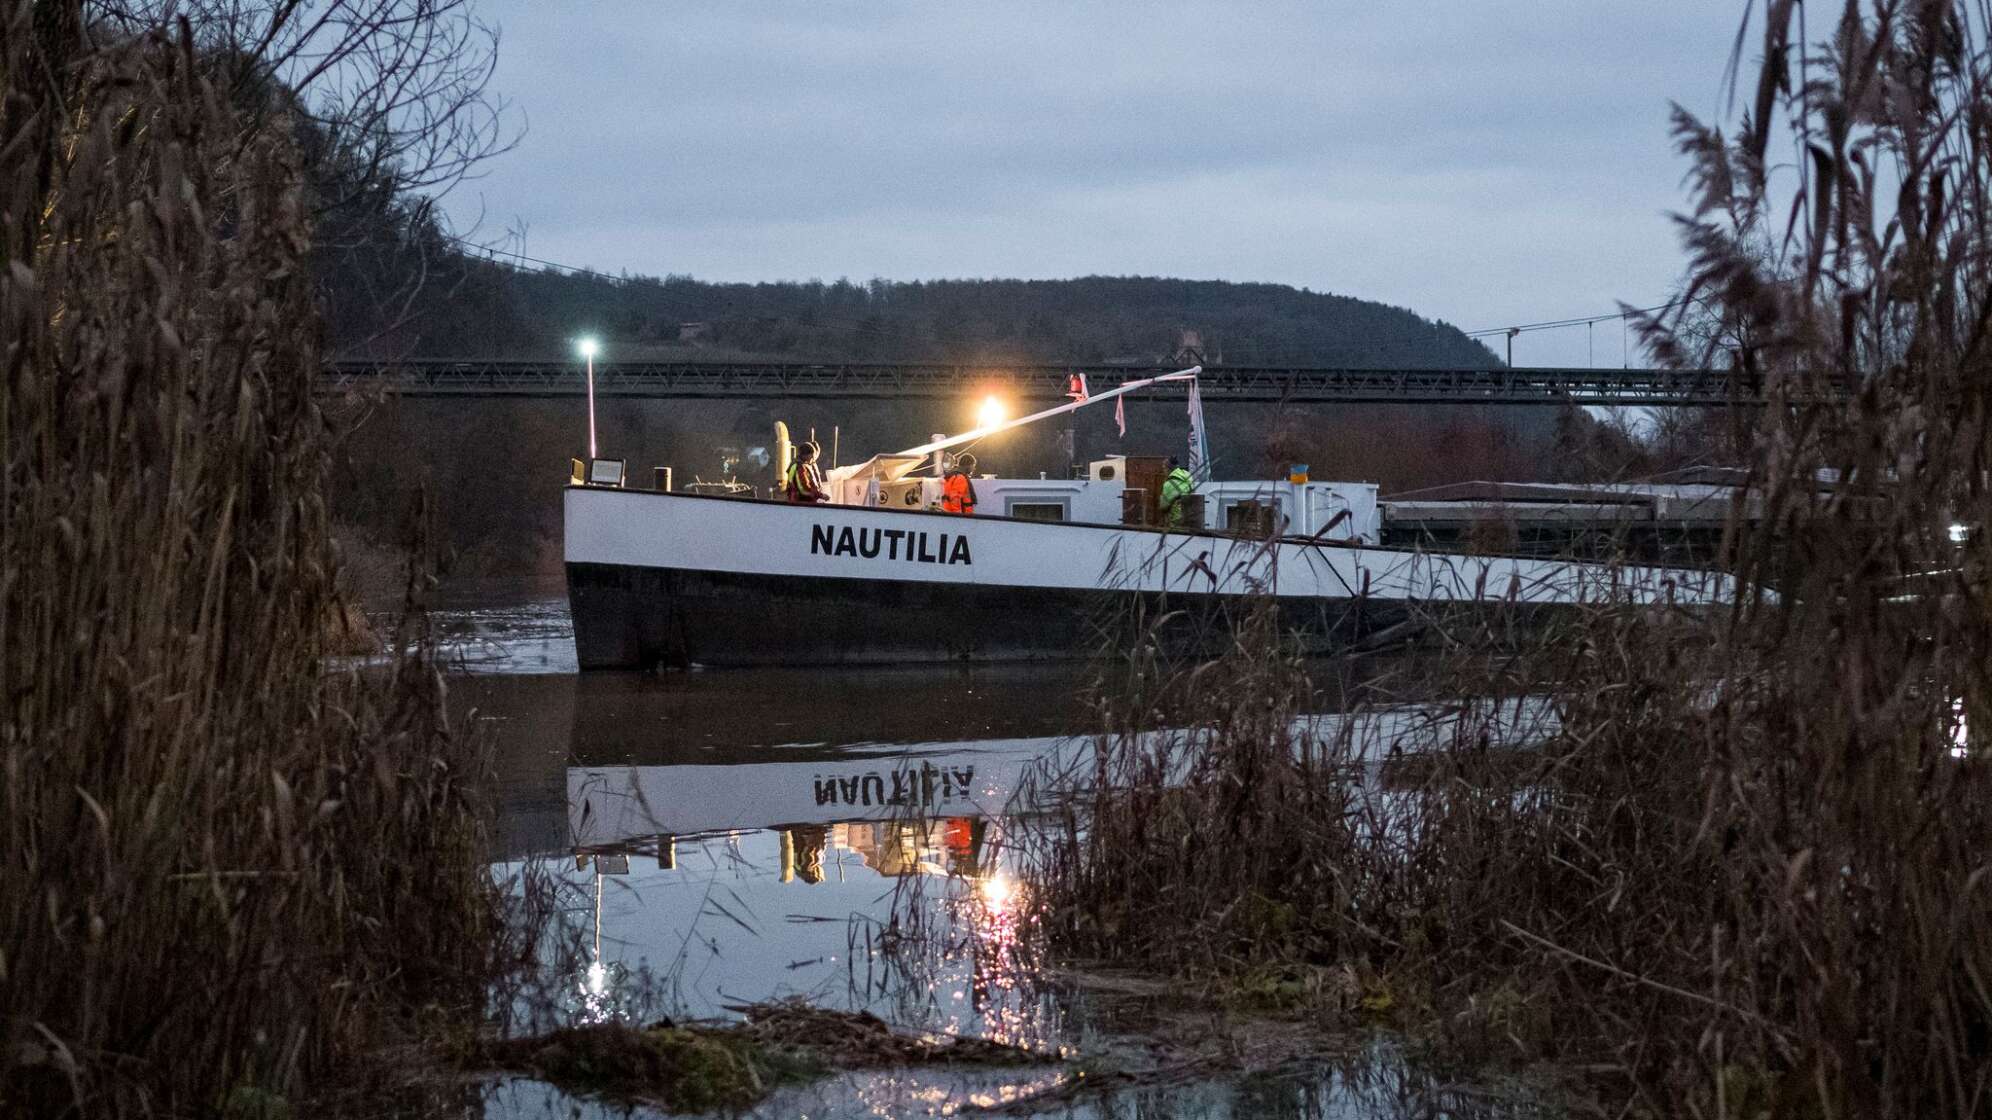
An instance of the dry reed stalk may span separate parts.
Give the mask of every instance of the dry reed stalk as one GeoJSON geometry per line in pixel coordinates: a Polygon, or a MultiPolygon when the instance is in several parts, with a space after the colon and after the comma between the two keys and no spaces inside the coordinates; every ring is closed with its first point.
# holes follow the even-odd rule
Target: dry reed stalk
{"type": "Polygon", "coordinates": [[[0,443],[0,1023],[0,1112],[45,1115],[198,1114],[293,1095],[418,1007],[473,1011],[481,1000],[495,922],[474,788],[479,756],[443,715],[441,678],[419,656],[367,678],[324,671],[335,567],[321,489],[328,436],[310,391],[318,356],[314,304],[304,263],[311,237],[295,154],[282,130],[247,128],[186,32],[84,40],[71,5],[10,3],[0,13],[0,443]]]}
{"type": "MultiPolygon", "coordinates": [[[[1180,741],[1177,759],[1116,723],[1075,812],[1037,848],[1047,880],[1047,925],[1077,950],[1225,975],[1347,967],[1374,978],[1369,997],[1461,1042],[1497,1051],[1563,1055],[1598,1073],[1612,1109],[1704,1116],[1984,1117],[1992,1114],[1992,802],[1982,723],[1992,704],[1992,355],[1992,140],[1992,21],[1979,3],[1851,3],[1831,28],[1804,28],[1805,5],[1766,4],[1757,92],[1735,141],[1681,114],[1677,131],[1694,166],[1696,211],[1682,223],[1692,260],[1688,306],[1707,319],[1649,323],[1659,353],[1689,366],[1733,362],[1771,381],[1748,460],[1762,518],[1732,523],[1723,553],[1746,590],[1715,617],[1597,608],[1574,613],[1509,657],[1462,648],[1436,670],[1471,716],[1514,694],[1554,696],[1555,739],[1498,767],[1476,735],[1455,735],[1407,791],[1359,789],[1350,766],[1307,767],[1311,743],[1277,729],[1305,692],[1280,672],[1288,653],[1265,639],[1205,669],[1204,728],[1180,741]],[[1774,124],[1789,128],[1796,165],[1774,145],[1774,124]]],[[[1128,709],[1153,711],[1153,692],[1134,692],[1128,709]]]]}

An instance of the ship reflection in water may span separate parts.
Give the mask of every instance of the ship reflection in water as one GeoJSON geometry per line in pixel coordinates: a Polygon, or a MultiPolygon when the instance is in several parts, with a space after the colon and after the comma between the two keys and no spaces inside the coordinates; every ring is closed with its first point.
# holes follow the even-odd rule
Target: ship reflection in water
{"type": "MultiPolygon", "coordinates": [[[[741,671],[708,674],[466,677],[457,686],[498,735],[500,864],[544,859],[592,899],[592,958],[577,981],[581,1016],[722,1016],[741,1004],[794,997],[836,1009],[870,1011],[895,1024],[1052,1048],[1064,1041],[1052,998],[1035,983],[1030,940],[1017,928],[1018,892],[1029,890],[1013,855],[1016,816],[1036,810],[1039,779],[1085,756],[1083,710],[1067,668],[980,667],[857,672],[741,671]]],[[[1457,713],[1442,702],[1308,717],[1316,740],[1344,741],[1389,802],[1390,768],[1453,736],[1457,713]]],[[[1472,726],[1480,746],[1523,746],[1554,727],[1553,707],[1542,696],[1506,700],[1472,726]]]]}
{"type": "Polygon", "coordinates": [[[1075,712],[1067,673],[1014,669],[839,674],[835,683],[807,674],[740,672],[708,675],[468,678],[460,686],[499,739],[501,866],[539,858],[594,904],[587,931],[593,958],[575,978],[575,1018],[718,1017],[745,1003],[788,998],[873,1014],[906,1028],[972,1034],[1053,1051],[1065,1044],[1062,1011],[1038,983],[1015,914],[1020,886],[1005,849],[1007,827],[1040,763],[1058,764],[1075,712]]]}
{"type": "MultiPolygon", "coordinates": [[[[1014,853],[1021,813],[1038,807],[1036,767],[1062,768],[1085,748],[1067,737],[1086,728],[1069,669],[984,668],[823,674],[751,671],[671,675],[459,676],[451,690],[497,737],[497,870],[505,876],[532,860],[565,882],[581,942],[559,1021],[727,1018],[743,1004],[794,997],[825,1008],[871,1012],[899,1028],[976,1035],[1054,1053],[1095,1053],[1109,1035],[1082,999],[1049,980],[1027,923],[1029,884],[1014,853]]],[[[1074,1102],[1068,1115],[1225,1115],[1256,1118],[1538,1115],[1531,1104],[1453,1094],[1451,1084],[1378,1040],[1344,1063],[1231,1080],[1222,1076],[1074,1102]]],[[[866,1116],[945,1112],[961,1101],[999,1101],[1057,1086],[1060,1066],[850,1072],[777,1092],[754,1115],[866,1116]]],[[[1316,734],[1349,733],[1387,786],[1387,747],[1447,734],[1440,705],[1316,718],[1316,734]]],[[[525,1077],[495,1083],[484,1110],[492,1118],[625,1115],[525,1077]]],[[[1521,746],[1548,726],[1546,706],[1517,702],[1495,742],[1521,746]]]]}

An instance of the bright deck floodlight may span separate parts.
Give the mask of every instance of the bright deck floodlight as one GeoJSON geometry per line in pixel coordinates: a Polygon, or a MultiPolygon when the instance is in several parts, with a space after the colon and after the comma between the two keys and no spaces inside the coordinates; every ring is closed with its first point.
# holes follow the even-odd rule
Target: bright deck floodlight
{"type": "Polygon", "coordinates": [[[577,350],[582,357],[590,359],[596,356],[599,351],[599,343],[594,337],[582,337],[576,342],[577,350]]]}
{"type": "Polygon", "coordinates": [[[978,415],[978,427],[986,429],[994,427],[1007,419],[1008,411],[1002,399],[990,394],[981,404],[978,415]]]}

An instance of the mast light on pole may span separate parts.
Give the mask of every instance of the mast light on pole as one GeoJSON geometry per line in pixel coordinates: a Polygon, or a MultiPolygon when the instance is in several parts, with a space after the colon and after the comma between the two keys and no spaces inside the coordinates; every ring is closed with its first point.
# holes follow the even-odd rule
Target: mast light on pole
{"type": "Polygon", "coordinates": [[[599,342],[593,336],[585,336],[577,340],[577,350],[585,360],[588,416],[589,456],[591,461],[597,457],[597,446],[593,368],[593,361],[599,350],[599,342]]]}

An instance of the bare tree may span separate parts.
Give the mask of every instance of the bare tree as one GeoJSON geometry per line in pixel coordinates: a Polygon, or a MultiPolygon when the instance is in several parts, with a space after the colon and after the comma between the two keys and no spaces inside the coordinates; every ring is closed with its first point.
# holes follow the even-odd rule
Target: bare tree
{"type": "Polygon", "coordinates": [[[195,0],[191,3],[86,0],[80,22],[94,39],[130,37],[177,20],[183,23],[201,59],[237,108],[243,144],[269,128],[289,133],[299,148],[313,222],[313,263],[336,339],[370,341],[394,334],[463,279],[468,266],[456,249],[460,239],[437,204],[444,195],[518,140],[505,103],[490,90],[499,44],[498,29],[480,20],[469,0],[195,0]]]}
{"type": "MultiPolygon", "coordinates": [[[[82,6],[84,24],[95,34],[133,35],[184,20],[200,53],[220,68],[249,126],[268,125],[279,111],[282,125],[309,124],[325,137],[325,158],[336,158],[356,169],[361,182],[386,185],[395,193],[445,193],[486,160],[507,150],[517,137],[506,128],[505,105],[489,90],[500,40],[497,29],[479,20],[469,0],[161,0],[151,3],[88,0],[82,6]]],[[[347,199],[326,198],[319,205],[339,205],[347,199]]]]}

